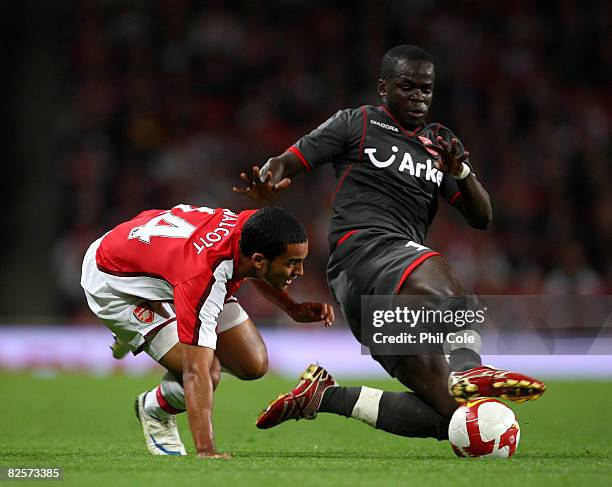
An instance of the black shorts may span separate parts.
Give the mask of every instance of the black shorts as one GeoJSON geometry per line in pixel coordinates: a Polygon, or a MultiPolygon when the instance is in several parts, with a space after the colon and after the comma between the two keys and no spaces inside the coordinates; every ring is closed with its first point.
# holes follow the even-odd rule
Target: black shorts
{"type": "MultiPolygon", "coordinates": [[[[373,230],[359,230],[348,233],[340,239],[328,262],[327,275],[329,286],[334,297],[341,309],[355,337],[361,344],[361,295],[393,295],[398,293],[403,283],[415,268],[430,257],[442,254],[407,239],[406,236],[373,230]]],[[[393,371],[400,356],[384,355],[372,355],[393,378],[393,371]]]]}

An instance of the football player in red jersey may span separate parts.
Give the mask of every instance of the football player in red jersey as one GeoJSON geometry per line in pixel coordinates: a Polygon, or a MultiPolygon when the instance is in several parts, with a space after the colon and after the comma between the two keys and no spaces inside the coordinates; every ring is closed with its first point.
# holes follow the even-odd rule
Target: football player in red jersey
{"type": "MultiPolygon", "coordinates": [[[[426,246],[426,236],[441,197],[459,211],[472,227],[485,230],[492,220],[492,208],[488,194],[476,177],[467,153],[458,137],[448,128],[427,119],[434,92],[435,71],[431,55],[417,46],[401,45],[388,50],[382,59],[378,90],[383,103],[341,110],[277,157],[273,157],[260,169],[254,166],[252,178],[242,172],[246,186],[233,189],[256,200],[269,200],[291,185],[293,177],[328,163],[333,165],[338,182],[332,198],[333,214],[329,232],[330,259],[326,270],[330,288],[356,338],[364,345],[369,344],[362,334],[361,297],[365,295],[419,295],[443,304],[446,310],[473,311],[476,306],[475,296],[464,288],[443,255],[426,246]]],[[[319,411],[360,419],[377,428],[403,436],[446,439],[449,420],[460,401],[479,396],[502,397],[519,402],[539,398],[546,389],[541,382],[520,373],[481,366],[478,330],[469,330],[473,345],[451,347],[448,362],[443,354],[371,353],[383,368],[413,392],[394,393],[363,387],[339,387],[325,369],[314,365],[308,368],[295,388],[271,403],[258,419],[257,425],[262,428],[272,427],[288,419],[314,418],[319,411]]]]}
{"type": "Polygon", "coordinates": [[[176,427],[175,415],[186,410],[197,454],[205,458],[228,458],[229,454],[216,452],[212,424],[213,392],[217,385],[222,367],[243,380],[258,379],[267,371],[267,355],[265,345],[254,324],[232,295],[247,278],[263,296],[274,303],[298,322],[323,321],[327,327],[334,321],[333,307],[325,303],[295,303],[285,291],[291,282],[303,274],[303,262],[309,252],[306,230],[291,214],[279,208],[271,207],[235,213],[228,209],[178,205],[169,210],[149,210],[117,226],[90,246],[84,258],[81,282],[90,308],[134,354],[144,351],[168,370],[159,386],[137,396],[136,413],[142,425],[148,450],[155,455],[185,455],[186,451],[176,427]]]}

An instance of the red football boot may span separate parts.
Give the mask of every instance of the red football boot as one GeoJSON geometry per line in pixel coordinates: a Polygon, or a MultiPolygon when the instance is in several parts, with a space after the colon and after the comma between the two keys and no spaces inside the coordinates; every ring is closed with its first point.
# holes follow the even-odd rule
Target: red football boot
{"type": "Polygon", "coordinates": [[[256,426],[261,429],[265,429],[273,427],[289,419],[306,419],[310,420],[315,418],[324,393],[327,388],[338,385],[333,378],[325,369],[312,363],[300,377],[300,381],[294,389],[287,393],[279,395],[277,399],[273,400],[259,416],[256,421],[256,426]]]}
{"type": "Polygon", "coordinates": [[[479,366],[463,372],[452,372],[449,378],[449,393],[459,402],[465,402],[476,397],[497,397],[519,403],[537,399],[545,392],[546,386],[540,381],[520,373],[483,366],[479,366]]]}

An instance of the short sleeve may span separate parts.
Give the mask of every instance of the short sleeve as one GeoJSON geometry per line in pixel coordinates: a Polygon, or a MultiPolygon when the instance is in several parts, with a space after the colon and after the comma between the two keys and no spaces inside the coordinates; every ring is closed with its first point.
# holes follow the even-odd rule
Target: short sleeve
{"type": "Polygon", "coordinates": [[[342,155],[348,143],[351,139],[352,132],[357,129],[361,132],[361,123],[357,122],[356,117],[362,117],[361,110],[348,109],[339,111],[318,127],[308,134],[303,137],[292,146],[288,150],[294,153],[301,161],[308,171],[324,164],[337,161],[342,155]]]}
{"type": "Polygon", "coordinates": [[[233,272],[233,260],[223,260],[212,269],[176,286],[174,290],[174,299],[177,318],[179,342],[206,347],[216,349],[217,333],[216,335],[217,320],[223,308],[227,292],[227,284],[233,272]]]}

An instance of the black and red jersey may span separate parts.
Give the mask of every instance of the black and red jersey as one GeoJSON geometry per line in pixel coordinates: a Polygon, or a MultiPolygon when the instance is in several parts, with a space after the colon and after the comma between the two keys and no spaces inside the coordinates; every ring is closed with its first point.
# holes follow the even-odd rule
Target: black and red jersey
{"type": "MultiPolygon", "coordinates": [[[[330,224],[329,237],[332,250],[341,237],[354,230],[369,228],[405,235],[408,240],[420,243],[425,241],[428,228],[436,213],[439,194],[452,204],[461,196],[454,178],[437,170],[434,165],[437,154],[425,147],[425,143],[434,142],[437,136],[441,136],[448,142],[455,136],[448,128],[436,123],[427,124],[412,132],[404,130],[385,107],[368,105],[357,108],[341,110],[317,128],[289,148],[309,170],[326,163],[333,163],[338,182],[333,197],[334,214],[330,224]]],[[[463,152],[463,146],[458,141],[459,149],[463,152]]]]}

